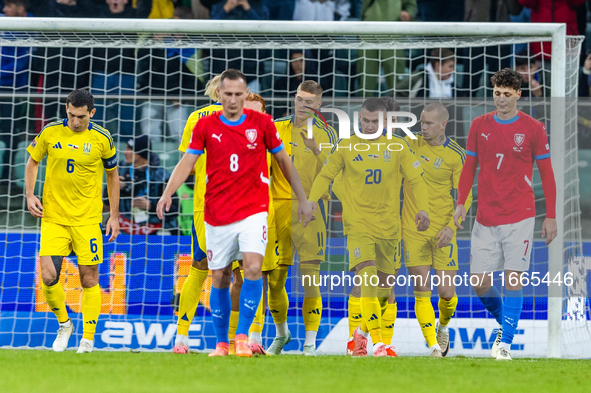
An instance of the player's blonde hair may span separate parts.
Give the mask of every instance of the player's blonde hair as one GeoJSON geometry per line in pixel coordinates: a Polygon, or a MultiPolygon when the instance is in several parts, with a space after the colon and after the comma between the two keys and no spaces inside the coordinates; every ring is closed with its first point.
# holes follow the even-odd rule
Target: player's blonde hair
{"type": "Polygon", "coordinates": [[[218,102],[219,101],[219,97],[217,91],[218,86],[219,87],[220,83],[221,75],[217,75],[210,79],[207,83],[205,89],[205,95],[210,97],[214,102],[218,102]]]}
{"type": "Polygon", "coordinates": [[[246,98],[246,101],[255,102],[260,102],[262,106],[261,109],[261,110],[264,114],[266,109],[266,104],[264,99],[263,98],[263,97],[258,94],[254,93],[249,93],[246,98]]]}

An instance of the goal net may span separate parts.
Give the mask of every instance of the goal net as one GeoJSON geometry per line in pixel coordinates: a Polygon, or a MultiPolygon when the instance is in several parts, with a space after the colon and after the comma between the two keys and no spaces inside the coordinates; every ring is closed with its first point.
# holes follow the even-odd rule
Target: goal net
{"type": "MultiPolygon", "coordinates": [[[[499,69],[518,66],[526,75],[527,85],[517,107],[547,125],[557,181],[559,236],[548,249],[540,235],[546,208],[537,168],[532,182],[536,198],[536,227],[529,277],[538,276],[540,281],[526,286],[523,312],[513,347],[514,356],[584,357],[591,349],[591,332],[587,273],[591,266],[582,238],[579,184],[579,151],[577,137],[577,91],[582,37],[566,37],[563,26],[546,24],[364,23],[251,22],[126,20],[33,19],[14,21],[4,17],[0,29],[3,68],[0,92],[0,242],[0,347],[49,348],[55,337],[58,325],[42,294],[38,259],[40,222],[28,213],[23,189],[28,144],[47,123],[65,118],[65,98],[74,88],[88,88],[95,95],[97,112],[92,120],[110,131],[118,151],[120,174],[126,181],[121,200],[127,198],[127,211],[121,209],[123,232],[114,243],[105,243],[104,260],[99,269],[103,303],[94,346],[100,349],[171,349],[174,343],[179,295],[191,264],[191,235],[193,184],[189,182],[179,190],[177,208],[163,225],[134,214],[131,201],[144,195],[123,155],[128,141],[147,133],[151,139],[151,165],[171,172],[182,155],[178,150],[184,124],[191,112],[212,102],[204,94],[207,81],[229,67],[244,71],[250,90],[264,96],[268,112],[275,118],[293,114],[295,92],[301,80],[315,80],[324,87],[323,106],[342,109],[352,118],[365,96],[389,96],[418,117],[427,102],[442,101],[451,113],[446,133],[464,148],[472,118],[494,110],[490,77],[499,69]],[[444,73],[437,88],[428,79],[444,73]]],[[[451,326],[452,353],[487,357],[497,327],[468,284],[457,287],[459,304],[451,326]]],[[[347,287],[331,290],[324,286],[322,317],[317,342],[320,353],[344,353],[347,339],[347,287]]],[[[412,284],[397,286],[398,315],[393,342],[400,354],[424,355],[426,346],[415,318],[412,284]]],[[[343,233],[340,202],[333,196],[327,207],[326,262],[321,265],[322,274],[340,274],[347,271],[346,243],[343,233]]],[[[81,289],[75,254],[65,259],[61,277],[70,314],[77,328],[71,344],[82,338],[81,289]]],[[[302,292],[297,264],[291,268],[287,284],[290,303],[288,321],[294,340],[284,349],[297,351],[303,348],[302,292]]],[[[190,331],[192,350],[213,349],[215,341],[209,308],[207,280],[190,331]]],[[[459,275],[469,272],[471,230],[479,200],[474,186],[475,198],[463,231],[458,232],[459,275]]],[[[268,310],[262,335],[267,347],[276,333],[268,310]]],[[[41,162],[35,193],[41,198],[45,171],[41,162]]],[[[326,115],[327,122],[336,128],[336,119],[326,115]]],[[[146,195],[153,202],[160,195],[146,195]]],[[[408,276],[404,266],[399,275],[408,276]]],[[[435,290],[432,299],[437,311],[435,290]]]]}

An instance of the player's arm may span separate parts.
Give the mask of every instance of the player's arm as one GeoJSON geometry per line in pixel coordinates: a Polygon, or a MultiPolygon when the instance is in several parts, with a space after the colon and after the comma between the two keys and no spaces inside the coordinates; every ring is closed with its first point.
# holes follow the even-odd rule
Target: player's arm
{"type": "Polygon", "coordinates": [[[28,210],[34,217],[39,218],[43,218],[43,207],[40,200],[34,195],[34,191],[39,167],[39,162],[35,160],[30,156],[26,164],[25,177],[25,188],[28,210]]]}
{"type": "Polygon", "coordinates": [[[540,174],[546,205],[546,217],[542,226],[542,236],[546,238],[546,244],[549,244],[553,241],[557,234],[556,211],[556,187],[555,178],[551,162],[549,145],[547,140],[546,129],[542,126],[539,132],[539,136],[534,142],[534,155],[540,174]]]}
{"type": "Polygon", "coordinates": [[[291,162],[291,184],[292,188],[298,199],[298,208],[297,210],[299,222],[303,222],[304,227],[312,220],[316,220],[315,214],[317,210],[308,204],[305,192],[298,173],[293,162],[291,162]]]}
{"type": "Polygon", "coordinates": [[[473,120],[469,133],[466,152],[466,159],[462,169],[458,184],[458,198],[454,215],[454,222],[455,226],[461,229],[465,228],[461,225],[461,221],[464,221],[467,213],[466,204],[468,197],[471,193],[472,186],[475,178],[479,162],[478,158],[477,137],[477,122],[473,120]]]}
{"type": "Polygon", "coordinates": [[[199,151],[192,149],[187,149],[187,151],[175,167],[159,201],[156,210],[159,219],[164,220],[164,211],[168,212],[170,210],[172,203],[172,196],[177,190],[186,180],[195,166],[195,165],[201,154],[203,154],[203,150],[199,151]]]}
{"type": "Polygon", "coordinates": [[[415,217],[415,222],[418,231],[424,231],[428,229],[430,224],[430,221],[428,213],[429,207],[429,201],[428,188],[423,178],[423,170],[419,162],[407,146],[398,153],[402,155],[400,169],[405,181],[408,182],[418,207],[418,211],[415,217]]]}
{"type": "Polygon", "coordinates": [[[328,189],[330,184],[344,168],[345,164],[342,152],[338,151],[335,154],[331,155],[314,181],[310,191],[310,194],[308,199],[315,212],[317,202],[328,189]]]}
{"type": "Polygon", "coordinates": [[[105,167],[107,182],[107,187],[109,202],[110,216],[107,222],[106,231],[106,235],[110,235],[109,242],[115,241],[120,231],[119,224],[119,211],[120,189],[120,181],[117,166],[113,169],[108,171],[105,167]]]}

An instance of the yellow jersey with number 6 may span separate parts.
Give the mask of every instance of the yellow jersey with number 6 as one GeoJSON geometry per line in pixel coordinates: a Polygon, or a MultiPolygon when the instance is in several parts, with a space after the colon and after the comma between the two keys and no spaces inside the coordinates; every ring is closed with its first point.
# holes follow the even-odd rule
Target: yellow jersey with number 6
{"type": "Polygon", "coordinates": [[[27,150],[33,160],[39,162],[47,155],[47,164],[43,194],[43,220],[49,222],[67,226],[84,226],[102,223],[102,190],[103,170],[112,171],[117,167],[116,151],[112,137],[108,131],[94,123],[90,122],[87,130],[80,132],[74,132],[67,125],[67,120],[53,122],[44,127],[29,146],[27,150]]]}

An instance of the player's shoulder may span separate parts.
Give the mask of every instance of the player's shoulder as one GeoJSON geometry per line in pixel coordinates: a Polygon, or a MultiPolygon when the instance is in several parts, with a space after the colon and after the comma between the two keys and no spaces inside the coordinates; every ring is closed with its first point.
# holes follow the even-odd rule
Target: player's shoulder
{"type": "Polygon", "coordinates": [[[545,131],[546,129],[545,124],[542,122],[536,119],[530,115],[525,113],[519,110],[518,115],[518,116],[524,120],[527,124],[528,122],[528,128],[532,127],[535,130],[543,129],[545,131]]]}
{"type": "Polygon", "coordinates": [[[44,136],[51,133],[62,130],[64,126],[64,121],[60,120],[46,124],[39,133],[38,136],[39,138],[44,132],[46,133],[44,136]]]}
{"type": "Polygon", "coordinates": [[[290,116],[286,116],[278,118],[274,120],[276,126],[282,126],[291,125],[292,121],[293,121],[294,115],[288,115],[290,116]]]}
{"type": "Polygon", "coordinates": [[[456,141],[449,137],[447,137],[447,139],[443,146],[450,152],[452,153],[452,156],[455,156],[461,159],[462,165],[465,161],[466,154],[465,151],[456,141]]]}
{"type": "Polygon", "coordinates": [[[103,139],[104,142],[108,144],[111,149],[114,147],[114,143],[111,135],[109,131],[101,126],[93,122],[89,122],[89,130],[95,133],[99,138],[99,139],[103,139]]]}
{"type": "Polygon", "coordinates": [[[314,117],[313,124],[314,128],[319,132],[327,135],[329,142],[333,144],[333,145],[338,143],[338,136],[336,130],[325,122],[324,119],[319,119],[316,117],[314,117]]]}

